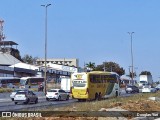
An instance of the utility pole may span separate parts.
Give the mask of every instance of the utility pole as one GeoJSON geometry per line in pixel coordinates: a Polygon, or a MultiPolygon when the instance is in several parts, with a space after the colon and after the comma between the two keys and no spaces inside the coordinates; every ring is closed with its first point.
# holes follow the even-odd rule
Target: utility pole
{"type": "Polygon", "coordinates": [[[134,65],[133,67],[133,52],[132,48],[133,50],[132,45],[132,34],[135,32],[128,32],[129,36],[130,34],[131,44],[131,58],[132,68],[131,73],[132,71],[132,77],[131,78],[133,83],[134,74],[133,76],[134,73],[133,72],[134,65]]]}
{"type": "Polygon", "coordinates": [[[45,7],[45,71],[44,80],[45,86],[44,84],[45,90],[44,88],[45,91],[44,91],[46,95],[46,86],[47,74],[47,68],[46,64],[47,54],[47,10],[48,6],[52,5],[50,4],[45,4],[47,5],[42,5],[40,6],[45,7]]]}

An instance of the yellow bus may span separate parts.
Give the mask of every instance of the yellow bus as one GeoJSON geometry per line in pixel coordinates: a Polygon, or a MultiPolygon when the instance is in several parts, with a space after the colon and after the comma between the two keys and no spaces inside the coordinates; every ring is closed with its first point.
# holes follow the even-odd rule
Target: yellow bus
{"type": "Polygon", "coordinates": [[[114,97],[119,96],[120,92],[119,82],[120,78],[118,74],[114,72],[110,72],[96,71],[91,71],[93,72],[89,72],[73,73],[71,76],[71,94],[72,98],[78,99],[78,101],[89,100],[98,100],[102,98],[114,97]]]}

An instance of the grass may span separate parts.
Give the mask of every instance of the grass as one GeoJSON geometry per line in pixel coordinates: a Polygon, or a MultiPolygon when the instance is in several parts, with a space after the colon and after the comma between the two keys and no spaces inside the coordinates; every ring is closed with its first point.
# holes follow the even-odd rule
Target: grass
{"type": "Polygon", "coordinates": [[[142,93],[133,95],[129,97],[120,97],[122,96],[115,98],[110,98],[105,100],[97,101],[92,101],[73,103],[72,105],[63,107],[55,108],[51,106],[43,109],[43,108],[40,110],[45,111],[97,111],[101,109],[102,108],[111,108],[115,107],[120,106],[123,108],[130,110],[136,110],[139,108],[134,108],[139,106],[144,104],[141,104],[149,101],[151,103],[145,103],[148,104],[153,104],[155,111],[158,109],[160,109],[160,102],[150,101],[147,99],[150,97],[160,97],[160,91],[156,92],[158,93],[142,93]],[[133,106],[129,106],[130,105],[132,105],[133,103],[133,106]],[[128,108],[127,107],[128,104],[128,108]],[[135,105],[137,106],[134,106],[135,105]]]}
{"type": "Polygon", "coordinates": [[[0,93],[9,92],[11,92],[15,90],[12,88],[0,88],[0,93]]]}
{"type": "MultiPolygon", "coordinates": [[[[60,84],[56,83],[58,84],[52,83],[47,83],[46,87],[47,85],[47,90],[54,88],[60,88],[60,84]]],[[[0,88],[0,93],[11,92],[15,90],[15,88],[0,88]]],[[[32,87],[29,89],[35,92],[39,91],[38,90],[38,88],[32,88],[32,87]]]]}
{"type": "MultiPolygon", "coordinates": [[[[160,91],[156,92],[158,93],[143,93],[137,94],[127,97],[120,97],[122,96],[115,98],[110,98],[105,100],[97,101],[78,102],[77,102],[67,106],[55,108],[55,106],[51,106],[44,108],[43,107],[38,110],[39,109],[35,109],[35,111],[71,111],[97,111],[101,109],[102,108],[109,108],[120,107],[127,110],[132,111],[159,111],[160,107],[160,102],[158,101],[152,101],[147,99],[150,97],[160,97],[160,91]]],[[[16,120],[22,120],[20,119],[27,120],[94,120],[92,119],[97,120],[100,118],[96,117],[86,117],[88,118],[82,117],[67,117],[63,116],[59,117],[51,117],[53,116],[46,118],[16,118],[16,120]]],[[[112,118],[108,118],[107,120],[111,119],[112,118]]],[[[4,119],[2,120],[6,120],[8,119],[4,119]]],[[[15,120],[15,118],[12,119],[15,120]]]]}

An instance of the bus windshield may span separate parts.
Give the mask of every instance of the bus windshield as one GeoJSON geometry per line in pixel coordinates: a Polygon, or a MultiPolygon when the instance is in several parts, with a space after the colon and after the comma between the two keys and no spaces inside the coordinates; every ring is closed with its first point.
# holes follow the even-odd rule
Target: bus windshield
{"type": "Polygon", "coordinates": [[[26,84],[26,80],[21,79],[20,81],[20,85],[25,85],[26,84]]]}
{"type": "Polygon", "coordinates": [[[25,88],[31,88],[31,85],[33,87],[37,87],[41,84],[43,84],[44,80],[44,78],[42,77],[22,77],[20,81],[20,85],[24,87],[25,88]]]}
{"type": "Polygon", "coordinates": [[[73,83],[73,87],[86,87],[87,83],[86,81],[82,80],[73,80],[72,85],[73,83]]]}

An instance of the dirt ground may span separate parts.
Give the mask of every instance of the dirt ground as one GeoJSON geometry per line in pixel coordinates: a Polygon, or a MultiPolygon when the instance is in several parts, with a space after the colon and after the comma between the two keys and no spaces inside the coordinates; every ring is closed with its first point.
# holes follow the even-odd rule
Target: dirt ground
{"type": "Polygon", "coordinates": [[[136,101],[131,100],[126,103],[123,103],[119,102],[111,104],[110,107],[112,108],[113,107],[117,107],[118,106],[122,108],[123,109],[130,111],[160,111],[160,101],[146,100],[134,100],[136,101]]]}
{"type": "MultiPolygon", "coordinates": [[[[122,112],[124,110],[122,109],[129,111],[160,111],[160,101],[146,100],[130,100],[126,103],[119,102],[110,104],[110,108],[121,108],[122,112]]],[[[128,118],[124,117],[66,117],[62,116],[64,117],[49,117],[37,118],[39,119],[35,118],[34,119],[32,118],[31,120],[131,120],[136,117],[126,117],[128,118]]],[[[108,109],[107,107],[106,111],[108,109]]],[[[105,111],[105,109],[102,110],[105,111]]],[[[29,120],[28,118],[27,120],[29,120]]]]}

